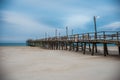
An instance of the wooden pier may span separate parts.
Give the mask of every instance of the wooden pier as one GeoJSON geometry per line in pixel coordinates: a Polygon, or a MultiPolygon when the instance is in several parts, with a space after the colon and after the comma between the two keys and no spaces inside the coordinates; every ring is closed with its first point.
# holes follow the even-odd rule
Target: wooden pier
{"type": "Polygon", "coordinates": [[[118,52],[119,54],[117,55],[120,55],[120,31],[101,31],[99,32],[93,32],[80,34],[76,34],[63,36],[57,36],[56,34],[56,37],[52,37],[40,39],[33,40],[31,39],[32,40],[27,40],[27,45],[30,46],[42,47],[42,48],[54,50],[63,50],[76,51],[76,52],[81,50],[83,53],[84,54],[86,53],[86,49],[87,50],[92,53],[90,54],[93,55],[98,52],[97,47],[98,44],[102,44],[103,46],[103,50],[104,56],[108,55],[109,54],[108,52],[108,48],[107,44],[115,44],[118,48],[118,52]]]}

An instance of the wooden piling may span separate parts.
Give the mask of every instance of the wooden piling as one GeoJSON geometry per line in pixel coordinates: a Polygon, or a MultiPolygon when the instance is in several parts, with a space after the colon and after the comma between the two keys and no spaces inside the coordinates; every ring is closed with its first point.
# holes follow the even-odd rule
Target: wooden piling
{"type": "Polygon", "coordinates": [[[86,43],[84,43],[84,47],[83,54],[85,54],[86,48],[86,43]]]}
{"type": "Polygon", "coordinates": [[[69,49],[67,47],[67,40],[65,43],[65,48],[66,46],[65,50],[69,49]]]}
{"type": "Polygon", "coordinates": [[[56,50],[58,50],[58,42],[56,42],[56,50]]]}
{"type": "Polygon", "coordinates": [[[108,51],[107,44],[105,42],[103,46],[104,52],[104,56],[108,55],[108,51]]]}
{"type": "Polygon", "coordinates": [[[71,51],[71,43],[69,43],[69,51],[71,51]]]}
{"type": "Polygon", "coordinates": [[[58,43],[58,48],[60,51],[60,40],[58,43]]]}
{"type": "Polygon", "coordinates": [[[79,44],[77,41],[76,46],[76,53],[78,51],[79,47],[78,43],[79,44]]]}
{"type": "Polygon", "coordinates": [[[83,43],[81,43],[81,49],[83,52],[83,43]]]}
{"type": "Polygon", "coordinates": [[[92,47],[92,54],[90,55],[94,55],[94,48],[95,44],[93,42],[92,47]]]}
{"type": "Polygon", "coordinates": [[[64,45],[63,41],[61,45],[62,49],[63,50],[64,45]]]}
{"type": "Polygon", "coordinates": [[[73,52],[74,50],[75,45],[74,47],[74,41],[73,44],[73,52]]]}
{"type": "Polygon", "coordinates": [[[119,57],[120,55],[120,46],[118,46],[118,47],[119,57]]]}
{"type": "Polygon", "coordinates": [[[95,44],[95,51],[97,54],[97,44],[95,42],[94,46],[95,44]]]}
{"type": "Polygon", "coordinates": [[[89,50],[91,53],[91,46],[89,42],[89,50]]]}

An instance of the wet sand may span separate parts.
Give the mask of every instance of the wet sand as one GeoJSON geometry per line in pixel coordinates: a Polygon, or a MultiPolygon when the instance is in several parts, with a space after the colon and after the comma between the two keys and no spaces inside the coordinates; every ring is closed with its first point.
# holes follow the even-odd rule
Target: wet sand
{"type": "Polygon", "coordinates": [[[2,69],[5,73],[6,76],[5,77],[9,79],[7,80],[120,80],[119,77],[120,61],[120,57],[112,56],[108,56],[104,57],[103,55],[98,55],[92,56],[88,54],[84,55],[80,52],[67,51],[57,50],[51,50],[43,49],[36,47],[0,47],[0,60],[2,65],[2,69]]]}

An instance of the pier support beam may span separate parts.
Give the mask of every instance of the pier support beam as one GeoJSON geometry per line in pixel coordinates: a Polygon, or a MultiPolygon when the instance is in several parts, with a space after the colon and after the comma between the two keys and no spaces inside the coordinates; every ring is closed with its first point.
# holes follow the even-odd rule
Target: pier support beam
{"type": "Polygon", "coordinates": [[[60,42],[59,40],[58,45],[59,51],[60,49],[60,42]]]}
{"type": "Polygon", "coordinates": [[[58,45],[59,45],[57,41],[56,43],[56,50],[58,50],[58,45]]]}
{"type": "Polygon", "coordinates": [[[76,52],[77,52],[79,47],[78,42],[76,44],[76,52]]]}
{"type": "Polygon", "coordinates": [[[95,51],[97,54],[97,44],[95,42],[95,51]]]}
{"type": "Polygon", "coordinates": [[[118,47],[119,57],[120,55],[120,46],[118,46],[118,47]]]}
{"type": "Polygon", "coordinates": [[[73,43],[73,52],[74,50],[74,41],[73,43]]]}
{"type": "Polygon", "coordinates": [[[71,43],[69,43],[69,51],[71,51],[71,43]]]}
{"type": "Polygon", "coordinates": [[[81,49],[83,52],[83,43],[81,43],[81,49]]]}
{"type": "Polygon", "coordinates": [[[91,53],[91,47],[89,42],[89,50],[91,53]]]}
{"type": "Polygon", "coordinates": [[[64,45],[63,41],[61,44],[62,50],[63,50],[64,45]]]}
{"type": "Polygon", "coordinates": [[[92,54],[90,55],[94,55],[94,50],[95,44],[93,42],[92,47],[92,54]]]}
{"type": "Polygon", "coordinates": [[[86,48],[86,43],[84,43],[84,47],[83,54],[85,54],[86,48]]]}
{"type": "Polygon", "coordinates": [[[67,42],[65,42],[66,49],[65,50],[69,49],[67,47],[67,42]]]}
{"type": "Polygon", "coordinates": [[[108,51],[107,44],[105,42],[103,46],[104,50],[104,56],[108,55],[108,51]]]}
{"type": "Polygon", "coordinates": [[[52,47],[52,51],[54,48],[53,42],[51,42],[51,43],[52,47]]]}

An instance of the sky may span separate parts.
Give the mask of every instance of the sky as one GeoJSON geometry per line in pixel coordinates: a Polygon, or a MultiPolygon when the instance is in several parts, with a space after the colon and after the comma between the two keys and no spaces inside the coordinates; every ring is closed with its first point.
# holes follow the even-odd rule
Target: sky
{"type": "Polygon", "coordinates": [[[72,28],[74,34],[86,33],[90,32],[94,32],[94,27],[93,16],[100,16],[96,18],[97,30],[98,31],[120,31],[120,14],[119,5],[120,1],[118,0],[0,0],[0,43],[23,43],[28,39],[36,39],[43,38],[45,37],[45,33],[47,33],[47,37],[54,37],[55,35],[55,30],[57,29],[58,34],[60,33],[61,37],[62,36],[66,34],[65,31],[67,25],[68,28],[68,34],[71,35],[72,28]]]}

